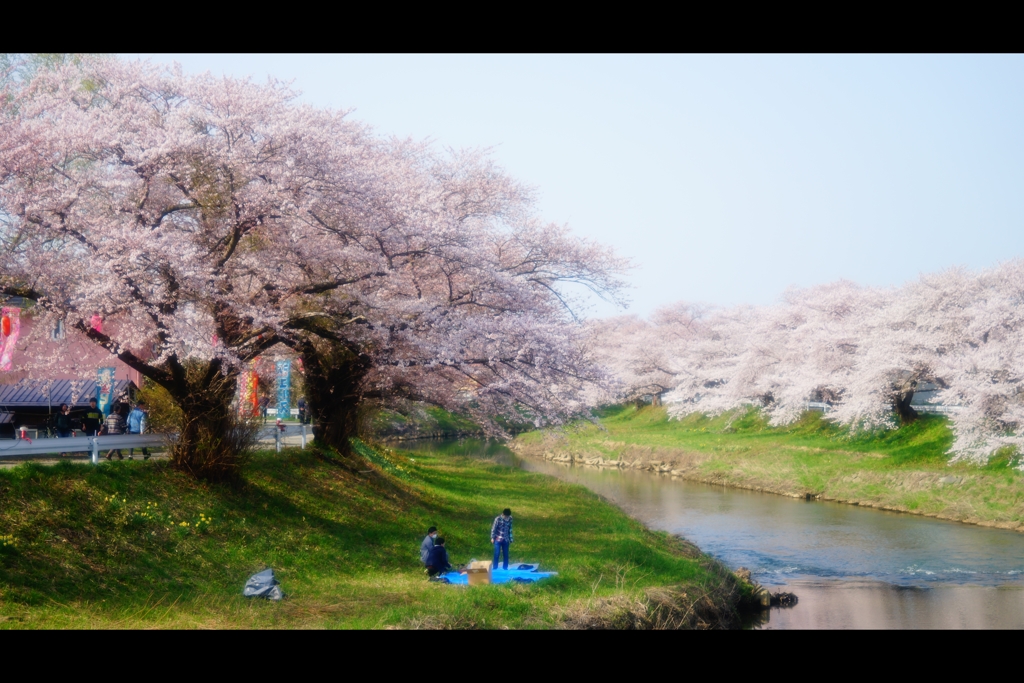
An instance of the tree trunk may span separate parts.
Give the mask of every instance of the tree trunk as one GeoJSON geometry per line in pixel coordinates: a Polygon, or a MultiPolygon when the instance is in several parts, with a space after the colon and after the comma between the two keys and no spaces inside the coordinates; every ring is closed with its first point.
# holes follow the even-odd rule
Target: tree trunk
{"type": "Polygon", "coordinates": [[[234,477],[256,443],[257,427],[254,422],[246,421],[235,414],[231,405],[236,389],[237,373],[222,373],[219,360],[208,364],[185,367],[177,366],[173,371],[177,379],[168,390],[181,412],[178,422],[178,438],[171,449],[171,460],[174,467],[199,478],[222,480],[234,477]]]}
{"type": "Polygon", "coordinates": [[[920,415],[912,408],[911,403],[915,393],[914,388],[904,388],[895,392],[893,401],[894,409],[900,420],[901,424],[908,424],[918,419],[920,415]]]}
{"type": "Polygon", "coordinates": [[[303,350],[306,396],[314,425],[313,430],[314,440],[321,445],[335,449],[346,455],[351,453],[350,439],[358,435],[358,411],[362,396],[362,382],[369,369],[369,363],[348,351],[337,347],[327,349],[321,344],[318,349],[310,345],[303,350]]]}

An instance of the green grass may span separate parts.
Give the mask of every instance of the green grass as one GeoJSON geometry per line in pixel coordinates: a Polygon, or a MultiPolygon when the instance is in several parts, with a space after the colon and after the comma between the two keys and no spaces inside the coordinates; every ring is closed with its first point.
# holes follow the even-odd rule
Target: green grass
{"type": "Polygon", "coordinates": [[[376,450],[356,444],[365,459],[348,459],[315,449],[258,454],[235,485],[217,485],[194,481],[160,462],[117,462],[91,466],[61,462],[52,466],[26,464],[0,472],[0,628],[232,628],[291,627],[364,628],[425,626],[543,628],[563,625],[565,616],[611,601],[639,599],[650,586],[681,586],[688,591],[733,589],[731,579],[680,540],[648,530],[585,489],[547,477],[460,455],[376,450]],[[454,563],[490,558],[489,530],[495,514],[508,505],[516,514],[513,560],[537,561],[560,576],[532,586],[508,585],[469,588],[428,583],[418,561],[418,546],[428,525],[440,526],[454,563]],[[280,603],[247,600],[240,595],[247,576],[268,566],[274,569],[288,598],[280,603]]]}
{"type": "Polygon", "coordinates": [[[664,408],[621,406],[602,409],[598,425],[588,423],[564,430],[523,434],[517,440],[525,454],[555,451],[631,461],[638,457],[676,462],[686,478],[788,494],[811,494],[826,498],[1009,528],[1024,528],[1024,479],[1018,455],[1010,450],[997,453],[985,467],[950,463],[948,452],[954,438],[945,417],[926,414],[913,423],[894,430],[855,434],[824,419],[820,413],[808,412],[799,421],[784,427],[771,427],[757,410],[738,411],[710,418],[696,413],[679,420],[669,420],[664,408]],[[952,484],[940,481],[953,475],[961,480],[952,484]]]}
{"type": "Polygon", "coordinates": [[[395,410],[381,409],[374,412],[370,420],[370,430],[375,434],[382,437],[403,437],[407,438],[474,435],[483,434],[480,426],[464,416],[452,413],[442,408],[421,403],[407,402],[395,410]]]}

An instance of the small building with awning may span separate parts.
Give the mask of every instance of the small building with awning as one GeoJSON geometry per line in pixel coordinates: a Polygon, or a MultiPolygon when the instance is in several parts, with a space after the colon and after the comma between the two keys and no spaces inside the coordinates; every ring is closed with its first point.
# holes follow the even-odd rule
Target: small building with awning
{"type": "MultiPolygon", "coordinates": [[[[97,382],[92,380],[66,379],[23,379],[13,384],[0,384],[0,438],[15,438],[15,430],[23,426],[33,430],[42,430],[48,425],[52,416],[59,412],[61,404],[66,403],[71,407],[71,414],[76,419],[81,419],[89,405],[89,399],[97,397],[97,382]]],[[[114,379],[112,404],[121,401],[133,402],[138,387],[128,379],[114,379]]]]}
{"type": "MultiPolygon", "coordinates": [[[[17,297],[9,297],[2,301],[2,325],[0,331],[0,438],[13,438],[15,429],[24,426],[33,430],[44,428],[63,402],[72,406],[72,414],[76,419],[84,412],[90,398],[96,397],[100,370],[110,373],[113,391],[112,402],[134,398],[136,390],[142,383],[140,373],[124,363],[108,351],[60,321],[42,324],[42,320],[27,302],[17,297]]],[[[119,320],[97,320],[109,333],[117,330],[119,320]]],[[[135,351],[137,357],[148,358],[152,354],[147,350],[135,351]]]]}

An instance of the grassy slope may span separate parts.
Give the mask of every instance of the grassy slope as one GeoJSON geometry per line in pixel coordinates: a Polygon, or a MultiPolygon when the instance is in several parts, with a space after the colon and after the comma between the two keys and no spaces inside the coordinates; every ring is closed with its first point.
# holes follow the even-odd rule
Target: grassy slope
{"type": "Polygon", "coordinates": [[[809,493],[823,498],[1008,528],[1024,529],[1024,473],[1015,468],[1008,457],[995,458],[988,466],[950,465],[947,451],[953,438],[944,417],[928,416],[911,425],[885,433],[856,436],[821,419],[819,413],[808,413],[801,421],[784,428],[770,428],[754,410],[738,416],[726,415],[711,419],[696,414],[669,422],[664,409],[624,407],[606,410],[601,417],[601,427],[589,425],[560,433],[532,433],[520,436],[518,442],[526,452],[556,451],[598,455],[609,459],[645,457],[678,463],[686,478],[793,495],[809,493]],[[939,481],[949,476],[961,479],[953,484],[939,481]]]}
{"type": "Polygon", "coordinates": [[[452,413],[442,408],[421,403],[407,402],[398,410],[379,409],[375,411],[369,421],[368,430],[375,435],[382,438],[410,438],[455,437],[469,435],[482,435],[483,431],[479,426],[464,416],[452,413]]]}
{"type": "Polygon", "coordinates": [[[29,463],[0,473],[0,538],[0,627],[365,627],[406,626],[549,627],[594,601],[636,598],[648,586],[733,587],[682,541],[646,529],[583,488],[489,462],[454,456],[362,451],[371,461],[347,461],[312,449],[260,454],[246,469],[242,483],[232,487],[197,483],[159,463],[125,462],[90,466],[62,463],[49,467],[29,463]],[[453,562],[490,557],[489,530],[494,515],[507,505],[517,514],[513,559],[537,561],[561,575],[536,586],[511,585],[467,588],[427,583],[418,561],[418,546],[427,525],[437,524],[448,538],[453,562]],[[289,599],[275,604],[240,597],[246,577],[266,566],[273,566],[289,599]]]}

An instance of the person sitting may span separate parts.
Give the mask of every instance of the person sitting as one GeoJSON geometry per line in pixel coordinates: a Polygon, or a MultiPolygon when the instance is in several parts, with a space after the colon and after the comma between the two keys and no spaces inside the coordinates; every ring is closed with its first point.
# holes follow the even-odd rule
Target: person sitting
{"type": "Polygon", "coordinates": [[[437,537],[434,542],[434,546],[431,550],[427,565],[428,576],[433,577],[449,571],[451,567],[445,546],[445,539],[442,537],[437,537]]]}
{"type": "Polygon", "coordinates": [[[421,562],[425,567],[427,565],[430,558],[430,554],[435,544],[434,540],[437,535],[437,526],[430,526],[426,536],[422,541],[420,550],[421,562]]]}

